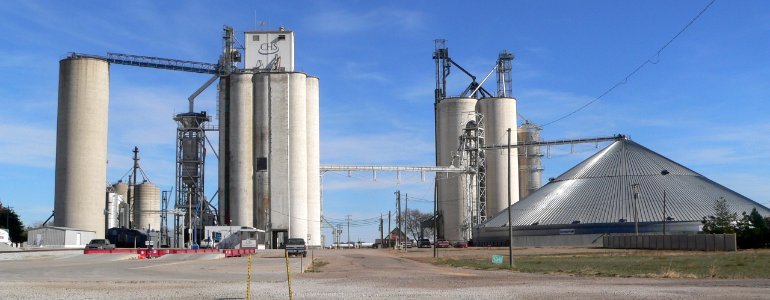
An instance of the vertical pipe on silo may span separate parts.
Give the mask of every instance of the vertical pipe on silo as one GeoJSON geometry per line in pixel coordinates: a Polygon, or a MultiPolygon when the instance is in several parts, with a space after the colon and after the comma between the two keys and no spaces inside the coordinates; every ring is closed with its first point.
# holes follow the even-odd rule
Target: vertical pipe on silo
{"type": "MultiPolygon", "coordinates": [[[[518,150],[512,148],[511,155],[512,160],[511,167],[513,171],[508,182],[507,171],[508,166],[507,149],[491,149],[486,151],[486,181],[487,193],[486,200],[487,216],[492,216],[506,208],[507,208],[508,184],[513,185],[511,198],[514,202],[519,199],[518,176],[518,150]]],[[[483,115],[483,121],[485,132],[485,142],[487,146],[494,145],[507,145],[507,128],[517,129],[516,112],[516,100],[512,98],[485,98],[478,101],[477,111],[483,115]]],[[[511,144],[517,144],[517,138],[515,134],[511,138],[511,144]]]]}
{"type": "Polygon", "coordinates": [[[229,123],[229,154],[229,193],[231,225],[244,226],[253,226],[253,145],[252,141],[253,127],[253,95],[252,74],[246,73],[232,73],[229,85],[230,90],[229,123]]]}
{"type": "Polygon", "coordinates": [[[104,196],[106,178],[109,87],[109,63],[103,60],[88,58],[69,58],[60,62],[55,181],[55,225],[60,226],[95,231],[95,237],[104,238],[105,205],[104,196]]]}
{"type": "Polygon", "coordinates": [[[319,79],[316,77],[307,77],[307,100],[306,104],[307,138],[307,189],[308,199],[307,206],[308,234],[309,236],[308,245],[313,246],[321,246],[321,226],[320,219],[321,215],[320,190],[320,148],[319,144],[320,134],[319,95],[319,79]]]}

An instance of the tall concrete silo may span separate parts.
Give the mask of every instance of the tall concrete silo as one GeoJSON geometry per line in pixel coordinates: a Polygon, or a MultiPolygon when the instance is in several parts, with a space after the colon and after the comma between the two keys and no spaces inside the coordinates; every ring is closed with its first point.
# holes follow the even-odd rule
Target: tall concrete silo
{"type": "Polygon", "coordinates": [[[229,177],[228,160],[229,128],[228,124],[229,102],[229,77],[221,77],[218,87],[218,115],[217,115],[219,131],[218,172],[218,206],[219,224],[225,225],[230,224],[229,199],[229,192],[228,183],[229,177]]]}
{"type": "Polygon", "coordinates": [[[109,63],[103,60],[88,58],[70,58],[60,61],[59,87],[55,181],[55,225],[60,226],[95,231],[95,237],[103,238],[105,221],[105,190],[107,159],[107,140],[109,89],[109,63]]]}
{"type": "Polygon", "coordinates": [[[253,127],[253,94],[252,73],[232,73],[229,80],[229,103],[228,128],[229,142],[228,146],[229,202],[229,211],[231,219],[231,225],[242,226],[253,226],[253,145],[252,141],[253,127]]]}
{"type": "MultiPolygon", "coordinates": [[[[508,207],[508,187],[511,186],[511,204],[519,200],[518,175],[518,156],[516,148],[512,148],[510,154],[511,165],[510,169],[511,175],[508,182],[508,162],[507,149],[486,150],[486,214],[490,217],[508,207]]],[[[511,128],[511,144],[517,144],[516,100],[513,98],[501,97],[499,98],[485,98],[478,101],[477,111],[483,115],[483,122],[485,130],[485,142],[487,146],[496,145],[507,145],[508,141],[507,130],[511,128]]]]}
{"type": "MultiPolygon", "coordinates": [[[[307,86],[307,77],[304,73],[285,72],[257,73],[255,90],[258,106],[262,106],[266,102],[269,108],[268,118],[269,122],[267,167],[269,172],[268,189],[270,205],[269,210],[269,221],[274,240],[281,232],[288,233],[289,237],[307,239],[308,228],[307,221],[308,178],[307,153],[308,146],[307,139],[307,108],[306,104],[307,86]]],[[[257,127],[264,126],[258,123],[257,127]]],[[[259,156],[264,154],[258,151],[259,156]]]]}
{"type": "Polygon", "coordinates": [[[320,180],[320,147],[319,143],[320,135],[319,104],[319,78],[308,76],[306,85],[307,89],[306,111],[307,131],[307,193],[308,197],[307,208],[308,230],[308,245],[313,246],[321,246],[321,224],[320,217],[321,203],[320,180]]]}
{"type": "Polygon", "coordinates": [[[133,204],[134,228],[145,230],[149,229],[156,230],[160,230],[161,221],[160,212],[161,208],[160,189],[152,183],[146,181],[135,186],[136,197],[133,204]]]}
{"type": "MultiPolygon", "coordinates": [[[[519,155],[518,159],[519,169],[519,200],[523,199],[541,187],[542,170],[543,171],[541,160],[542,154],[540,146],[527,146],[519,149],[519,155]]],[[[519,127],[517,135],[519,143],[524,143],[541,142],[540,134],[541,128],[534,124],[527,121],[519,127]]]]}
{"type": "MultiPolygon", "coordinates": [[[[444,174],[438,173],[438,207],[443,223],[439,234],[449,241],[457,241],[469,239],[471,224],[467,224],[469,215],[468,180],[471,180],[467,174],[444,174]]],[[[460,158],[458,151],[461,136],[466,125],[470,120],[475,120],[477,100],[473,98],[447,98],[438,103],[437,111],[437,160],[439,166],[459,166],[460,158]]]]}

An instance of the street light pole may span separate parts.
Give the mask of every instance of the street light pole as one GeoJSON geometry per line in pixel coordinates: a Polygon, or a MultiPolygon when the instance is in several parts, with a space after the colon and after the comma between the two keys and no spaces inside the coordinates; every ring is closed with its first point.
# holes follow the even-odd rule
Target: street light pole
{"type": "Polygon", "coordinates": [[[635,230],[635,234],[639,236],[638,217],[638,207],[637,202],[638,196],[639,184],[632,184],[633,191],[634,205],[634,214],[635,230]]]}

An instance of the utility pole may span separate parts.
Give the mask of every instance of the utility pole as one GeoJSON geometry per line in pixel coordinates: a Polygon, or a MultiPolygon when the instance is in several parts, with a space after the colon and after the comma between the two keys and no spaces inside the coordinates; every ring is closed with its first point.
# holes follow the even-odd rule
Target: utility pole
{"type": "Polygon", "coordinates": [[[511,128],[507,128],[507,136],[508,140],[507,147],[507,183],[508,193],[507,197],[508,203],[508,221],[509,243],[509,267],[513,268],[512,246],[513,242],[511,204],[512,206],[511,196],[512,192],[511,191],[511,128]]]}
{"type": "MultiPolygon", "coordinates": [[[[663,196],[663,234],[665,237],[666,233],[666,224],[668,220],[666,208],[667,193],[665,188],[664,187],[663,196]]],[[[668,175],[670,171],[664,170],[661,171],[661,175],[664,176],[668,175]]]]}
{"type": "Polygon", "coordinates": [[[395,192],[395,193],[397,197],[397,212],[396,223],[398,224],[399,230],[396,237],[396,246],[399,246],[400,236],[403,231],[403,228],[401,228],[401,197],[400,190],[395,192]]]}
{"type": "Polygon", "coordinates": [[[405,196],[405,220],[404,218],[405,236],[407,240],[409,240],[408,238],[409,224],[409,220],[408,201],[408,192],[405,196]]]}
{"type": "Polygon", "coordinates": [[[391,227],[391,212],[389,209],[388,216],[388,232],[389,236],[388,241],[388,245],[390,245],[391,235],[392,230],[391,227]]]}
{"type": "Polygon", "coordinates": [[[346,216],[347,220],[347,236],[348,242],[347,240],[346,244],[349,244],[351,240],[350,233],[350,225],[351,215],[348,215],[346,216]]]}
{"type": "Polygon", "coordinates": [[[379,223],[380,235],[380,245],[378,246],[383,246],[383,227],[384,223],[383,220],[383,216],[381,212],[380,225],[379,223]]]}
{"type": "MultiPolygon", "coordinates": [[[[404,226],[405,230],[404,233],[405,241],[405,245],[407,242],[411,243],[411,241],[408,237],[409,225],[408,220],[409,222],[408,207],[408,192],[405,196],[405,203],[404,222],[404,226]]],[[[406,251],[408,247],[404,246],[404,251],[406,251]]]]}
{"type": "Polygon", "coordinates": [[[638,237],[639,234],[638,219],[638,206],[637,202],[639,190],[639,184],[632,184],[634,204],[634,215],[635,229],[635,233],[638,237]]]}
{"type": "Polygon", "coordinates": [[[129,210],[128,214],[129,216],[129,227],[132,228],[134,227],[133,220],[133,198],[135,198],[135,191],[132,191],[136,188],[137,174],[137,170],[139,167],[139,159],[138,155],[139,151],[136,145],[133,151],[134,155],[133,160],[132,177],[129,178],[129,183],[128,196],[127,203],[128,201],[129,210]]]}
{"type": "Polygon", "coordinates": [[[437,197],[438,181],[437,179],[438,175],[434,175],[434,201],[433,234],[433,255],[435,259],[438,255],[436,244],[437,238],[437,233],[438,225],[437,227],[438,215],[438,207],[437,203],[438,199],[437,197]]]}

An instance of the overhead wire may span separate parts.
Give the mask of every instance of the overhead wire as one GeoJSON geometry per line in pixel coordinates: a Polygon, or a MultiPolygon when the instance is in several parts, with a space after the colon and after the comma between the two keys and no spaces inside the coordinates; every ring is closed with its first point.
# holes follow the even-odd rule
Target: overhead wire
{"type": "Polygon", "coordinates": [[[547,123],[540,125],[541,128],[563,120],[581,111],[587,107],[598,101],[613,91],[619,86],[628,82],[628,80],[648,64],[655,64],[659,63],[661,53],[675,40],[693,24],[714,4],[716,0],[712,0],[693,18],[677,33],[667,42],[663,46],[658,49],[656,53],[651,56],[643,62],[621,80],[616,83],[597,97],[578,108],[570,112],[565,115],[547,123]]]}

